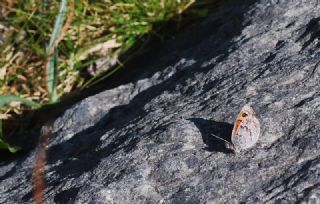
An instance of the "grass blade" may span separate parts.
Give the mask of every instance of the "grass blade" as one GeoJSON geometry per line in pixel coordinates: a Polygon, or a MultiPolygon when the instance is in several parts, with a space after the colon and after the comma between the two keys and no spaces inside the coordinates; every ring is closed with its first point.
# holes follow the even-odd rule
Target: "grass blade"
{"type": "Polygon", "coordinates": [[[14,101],[18,101],[25,104],[30,106],[34,108],[38,108],[42,106],[41,105],[28,99],[23,98],[18,96],[12,95],[4,95],[0,96],[0,108],[1,108],[5,105],[9,103],[14,101]]]}
{"type": "Polygon", "coordinates": [[[62,0],[60,6],[59,12],[55,22],[54,29],[50,39],[49,45],[47,51],[48,54],[50,50],[56,44],[56,40],[57,40],[61,33],[62,27],[66,16],[67,8],[67,0],[62,0]]]}
{"type": "Polygon", "coordinates": [[[57,87],[57,50],[55,50],[51,57],[49,59],[47,63],[47,70],[46,68],[47,74],[47,83],[48,89],[50,96],[50,102],[56,102],[58,99],[56,87],[57,87]]]}
{"type": "Polygon", "coordinates": [[[57,88],[57,50],[55,49],[61,35],[62,28],[66,17],[67,8],[67,0],[62,0],[60,6],[59,12],[56,19],[53,32],[52,33],[50,40],[49,45],[46,51],[48,58],[48,59],[46,63],[47,69],[46,68],[47,74],[47,85],[50,96],[50,100],[51,102],[55,102],[58,100],[56,86],[57,88]]]}

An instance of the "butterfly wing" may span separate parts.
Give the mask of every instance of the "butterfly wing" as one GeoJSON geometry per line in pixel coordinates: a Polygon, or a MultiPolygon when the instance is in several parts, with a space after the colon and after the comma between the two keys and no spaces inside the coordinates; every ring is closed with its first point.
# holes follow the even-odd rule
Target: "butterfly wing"
{"type": "Polygon", "coordinates": [[[252,147],[255,145],[259,138],[260,132],[260,124],[257,118],[253,117],[252,118],[242,121],[236,133],[233,143],[234,144],[236,148],[243,149],[247,149],[252,147]]]}

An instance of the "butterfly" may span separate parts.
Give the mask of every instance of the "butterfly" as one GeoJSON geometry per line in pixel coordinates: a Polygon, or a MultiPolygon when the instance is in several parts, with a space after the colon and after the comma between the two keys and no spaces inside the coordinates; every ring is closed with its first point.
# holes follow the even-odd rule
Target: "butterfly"
{"type": "Polygon", "coordinates": [[[228,141],[214,135],[213,136],[218,138],[226,142],[226,148],[229,149],[235,153],[242,152],[240,151],[246,150],[253,147],[257,142],[259,138],[260,134],[260,123],[258,119],[255,115],[255,113],[250,105],[246,104],[241,110],[235,121],[232,132],[231,138],[231,142],[228,141]]]}

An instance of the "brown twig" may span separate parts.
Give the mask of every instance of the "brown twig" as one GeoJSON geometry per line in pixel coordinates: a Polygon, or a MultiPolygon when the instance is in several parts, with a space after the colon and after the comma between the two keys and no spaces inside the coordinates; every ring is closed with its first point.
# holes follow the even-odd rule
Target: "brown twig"
{"type": "MultiPolygon", "coordinates": [[[[46,123],[41,130],[41,133],[38,148],[36,154],[36,158],[35,163],[33,169],[33,176],[32,174],[34,189],[33,195],[34,203],[39,204],[43,203],[44,194],[45,186],[44,180],[45,170],[45,166],[47,159],[46,151],[47,149],[48,142],[51,136],[52,136],[53,122],[51,121],[47,123],[46,123]]],[[[61,31],[60,35],[55,41],[52,46],[49,50],[45,61],[45,70],[49,69],[48,68],[48,63],[56,48],[59,43],[63,38],[67,30],[71,23],[74,16],[74,3],[72,0],[69,4],[69,10],[67,19],[61,31]]],[[[46,76],[45,74],[46,82],[47,80],[46,76]]]]}
{"type": "Polygon", "coordinates": [[[35,204],[41,204],[43,200],[44,191],[45,187],[44,182],[44,170],[47,156],[46,155],[46,150],[48,143],[49,140],[52,134],[53,126],[53,122],[51,121],[47,123],[42,127],[39,142],[38,148],[36,153],[36,157],[35,164],[33,168],[33,176],[32,174],[34,189],[33,196],[35,204]]]}

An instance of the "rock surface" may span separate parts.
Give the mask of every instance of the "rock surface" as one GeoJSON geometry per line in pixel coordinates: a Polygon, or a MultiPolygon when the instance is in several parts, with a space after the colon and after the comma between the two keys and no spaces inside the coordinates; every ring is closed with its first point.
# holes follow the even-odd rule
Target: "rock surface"
{"type": "MultiPolygon", "coordinates": [[[[196,25],[142,60],[141,65],[145,71],[134,81],[87,98],[66,111],[64,115],[56,120],[54,127],[54,135],[49,146],[46,173],[45,203],[242,203],[278,203],[311,202],[320,201],[320,63],[320,5],[318,1],[242,1],[234,0],[225,5],[216,13],[200,24],[196,25]],[[251,103],[262,125],[262,134],[257,146],[251,150],[234,155],[227,152],[222,142],[214,138],[211,134],[226,138],[230,137],[233,122],[241,107],[247,103],[251,103]]],[[[31,176],[35,152],[31,152],[14,161],[0,162],[0,203],[15,203],[30,202],[32,198],[32,187],[31,176]]]]}

